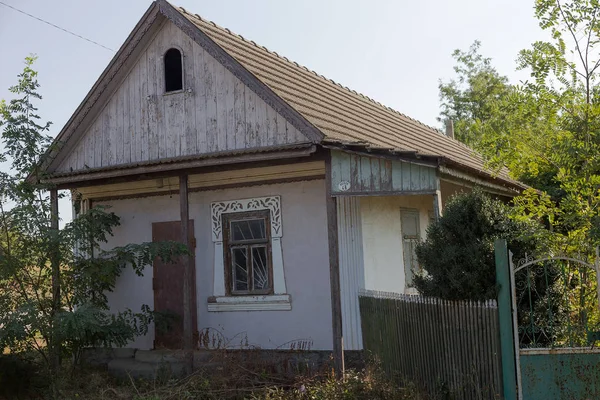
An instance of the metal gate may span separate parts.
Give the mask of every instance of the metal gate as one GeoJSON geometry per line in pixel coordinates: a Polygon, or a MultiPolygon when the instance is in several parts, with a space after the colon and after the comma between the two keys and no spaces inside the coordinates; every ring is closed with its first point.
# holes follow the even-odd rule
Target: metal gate
{"type": "Polygon", "coordinates": [[[600,399],[600,350],[595,347],[600,339],[600,259],[597,250],[595,257],[568,254],[539,257],[526,256],[518,261],[513,261],[513,255],[509,251],[510,280],[518,397],[526,400],[547,399],[600,399]]]}

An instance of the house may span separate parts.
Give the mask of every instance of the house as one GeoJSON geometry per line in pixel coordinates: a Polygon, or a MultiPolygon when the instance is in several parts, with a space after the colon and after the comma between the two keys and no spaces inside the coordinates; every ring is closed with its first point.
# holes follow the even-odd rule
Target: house
{"type": "MultiPolygon", "coordinates": [[[[475,185],[508,199],[523,190],[523,185],[510,179],[504,170],[497,175],[487,171],[480,156],[452,138],[334,82],[255,43],[162,0],[154,1],[55,140],[59,143],[45,167],[50,181],[81,196],[83,209],[106,203],[122,218],[107,246],[146,241],[186,240],[194,255],[188,265],[166,266],[156,261],[142,277],[126,271],[108,298],[113,311],[147,304],[159,311],[191,312],[184,317],[196,332],[210,326],[230,337],[243,332],[250,343],[271,350],[295,340],[309,340],[315,350],[333,351],[338,361],[342,348],[359,351],[362,346],[357,294],[364,289],[410,293],[411,271],[417,267],[413,253],[414,243],[424,237],[427,225],[441,214],[448,196],[475,185]],[[191,288],[184,297],[186,270],[192,277],[191,288]]],[[[134,348],[181,347],[181,337],[153,331],[129,344],[134,348]]]]}

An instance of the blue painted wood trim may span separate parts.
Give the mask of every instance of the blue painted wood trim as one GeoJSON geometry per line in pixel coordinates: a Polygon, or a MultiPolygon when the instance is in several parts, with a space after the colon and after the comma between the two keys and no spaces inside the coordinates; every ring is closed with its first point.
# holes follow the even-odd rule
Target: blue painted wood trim
{"type": "Polygon", "coordinates": [[[332,149],[331,154],[332,178],[331,183],[331,195],[408,194],[434,193],[438,188],[438,178],[435,167],[408,162],[345,152],[332,149]]]}

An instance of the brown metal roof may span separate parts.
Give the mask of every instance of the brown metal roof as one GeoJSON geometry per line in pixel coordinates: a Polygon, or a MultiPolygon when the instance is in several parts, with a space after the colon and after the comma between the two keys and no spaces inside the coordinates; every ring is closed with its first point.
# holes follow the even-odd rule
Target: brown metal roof
{"type": "MultiPolygon", "coordinates": [[[[393,149],[397,151],[414,151],[419,155],[441,157],[456,165],[472,171],[482,172],[486,175],[494,175],[485,169],[484,161],[481,156],[465,145],[448,137],[436,129],[408,117],[365,96],[338,84],[249,40],[183,9],[174,7],[184,16],[303,116],[326,136],[325,140],[329,142],[352,143],[361,143],[367,146],[393,149]]],[[[509,178],[507,171],[503,170],[496,177],[517,186],[524,186],[509,178]]]]}

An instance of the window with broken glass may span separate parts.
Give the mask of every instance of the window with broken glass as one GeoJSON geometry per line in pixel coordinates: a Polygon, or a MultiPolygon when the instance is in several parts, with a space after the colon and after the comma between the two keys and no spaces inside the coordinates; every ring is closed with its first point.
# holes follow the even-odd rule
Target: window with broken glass
{"type": "Polygon", "coordinates": [[[226,284],[228,295],[269,294],[273,293],[271,256],[269,210],[263,211],[223,214],[225,264],[226,284]]]}

